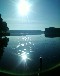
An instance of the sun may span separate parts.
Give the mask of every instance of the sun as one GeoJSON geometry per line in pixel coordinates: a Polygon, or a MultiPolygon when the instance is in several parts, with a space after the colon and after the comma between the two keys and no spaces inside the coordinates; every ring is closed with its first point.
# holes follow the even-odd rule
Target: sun
{"type": "Polygon", "coordinates": [[[21,16],[25,16],[29,14],[30,10],[30,6],[29,2],[28,2],[25,0],[20,0],[20,2],[18,4],[18,12],[21,16]]]}

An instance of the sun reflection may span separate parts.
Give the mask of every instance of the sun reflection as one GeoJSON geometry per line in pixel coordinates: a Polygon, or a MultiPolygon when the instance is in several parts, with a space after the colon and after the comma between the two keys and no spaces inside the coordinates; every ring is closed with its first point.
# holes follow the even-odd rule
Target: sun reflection
{"type": "Polygon", "coordinates": [[[26,44],[27,46],[27,43],[26,44]]]}
{"type": "Polygon", "coordinates": [[[26,50],[25,48],[24,50],[26,50]]]}
{"type": "Polygon", "coordinates": [[[22,39],[24,40],[24,36],[22,39]]]}
{"type": "Polygon", "coordinates": [[[29,37],[27,37],[27,40],[29,40],[29,37]]]}
{"type": "Polygon", "coordinates": [[[21,61],[27,62],[25,61],[30,60],[32,60],[28,57],[29,55],[30,54],[24,51],[20,51],[22,52],[18,53],[18,56],[21,57],[21,61]]]}
{"type": "Polygon", "coordinates": [[[30,58],[32,52],[35,52],[33,51],[32,51],[34,46],[36,45],[31,41],[30,42],[31,38],[32,37],[26,37],[28,36],[24,37],[21,37],[22,41],[21,43],[20,40],[17,46],[16,45],[16,50],[18,50],[16,55],[18,55],[21,60],[21,62],[26,62],[27,60],[31,60],[31,56],[30,58]],[[23,47],[22,48],[22,46],[23,46],[23,47]]]}
{"type": "Polygon", "coordinates": [[[28,52],[27,54],[29,54],[28,52]]]}
{"type": "Polygon", "coordinates": [[[25,62],[27,58],[27,54],[25,52],[21,54],[22,59],[23,59],[25,62]]]}
{"type": "Polygon", "coordinates": [[[18,53],[19,55],[21,54],[19,53],[18,53]]]}
{"type": "Polygon", "coordinates": [[[22,40],[27,41],[31,41],[31,37],[22,37],[22,40]]]}
{"type": "Polygon", "coordinates": [[[24,44],[21,44],[21,46],[24,46],[24,44]]]}
{"type": "Polygon", "coordinates": [[[34,43],[33,44],[34,46],[34,43]]]}
{"type": "Polygon", "coordinates": [[[31,42],[28,43],[31,44],[31,42]]]}
{"type": "Polygon", "coordinates": [[[19,48],[21,46],[19,45],[18,44],[16,48],[19,48]]]}
{"type": "Polygon", "coordinates": [[[19,51],[21,51],[20,49],[19,51]]]}
{"type": "Polygon", "coordinates": [[[24,52],[23,50],[22,52],[24,52]]]}
{"type": "Polygon", "coordinates": [[[34,51],[29,51],[32,52],[34,51]]]}

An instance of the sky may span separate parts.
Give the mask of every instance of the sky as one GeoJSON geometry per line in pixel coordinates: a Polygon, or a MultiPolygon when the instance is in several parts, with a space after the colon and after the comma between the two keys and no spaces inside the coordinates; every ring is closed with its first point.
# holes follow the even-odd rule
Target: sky
{"type": "Polygon", "coordinates": [[[25,16],[23,16],[21,15],[19,9],[18,11],[18,7],[19,1],[21,4],[21,0],[0,0],[0,13],[2,16],[3,20],[7,22],[7,26],[8,26],[10,30],[45,30],[45,28],[53,27],[60,28],[60,0],[26,0],[26,3],[27,1],[30,5],[30,8],[28,9],[30,9],[28,14],[25,16]]]}

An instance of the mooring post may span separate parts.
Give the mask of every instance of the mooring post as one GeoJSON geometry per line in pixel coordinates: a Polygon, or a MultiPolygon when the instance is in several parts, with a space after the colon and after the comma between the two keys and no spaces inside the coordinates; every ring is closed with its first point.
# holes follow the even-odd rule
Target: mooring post
{"type": "Polygon", "coordinates": [[[40,57],[40,71],[42,71],[42,57],[40,57]]]}

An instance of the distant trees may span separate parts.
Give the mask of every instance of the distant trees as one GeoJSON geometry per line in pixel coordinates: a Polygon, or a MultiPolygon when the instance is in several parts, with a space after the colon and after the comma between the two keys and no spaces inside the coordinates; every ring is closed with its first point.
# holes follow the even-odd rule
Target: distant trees
{"type": "Polygon", "coordinates": [[[4,36],[9,35],[9,28],[7,27],[7,23],[4,21],[3,20],[1,17],[1,13],[0,15],[0,37],[1,35],[4,36]]]}

